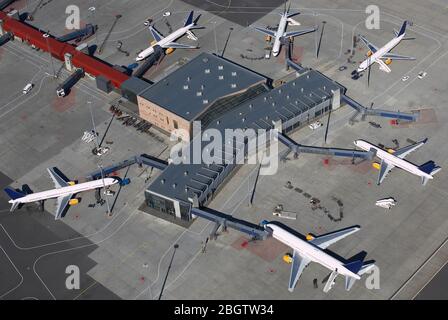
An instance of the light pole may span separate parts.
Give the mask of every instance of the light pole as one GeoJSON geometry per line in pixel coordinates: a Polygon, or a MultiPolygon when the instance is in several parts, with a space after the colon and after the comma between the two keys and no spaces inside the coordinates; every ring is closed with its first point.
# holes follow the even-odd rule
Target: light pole
{"type": "Polygon", "coordinates": [[[169,272],[171,268],[172,263],[174,258],[174,256],[176,252],[176,249],[180,246],[177,244],[175,244],[174,247],[173,255],[172,255],[167,271],[166,275],[163,282],[160,294],[158,300],[162,300],[161,299],[166,282],[166,281],[168,277],[169,272]]]}
{"type": "MultiPolygon", "coordinates": [[[[98,139],[98,137],[95,124],[93,112],[91,105],[91,101],[86,101],[89,106],[89,108],[91,116],[92,124],[95,137],[96,150],[95,154],[99,156],[100,156],[100,149],[98,139]]],[[[106,188],[104,180],[104,174],[102,164],[102,160],[100,157],[98,160],[98,166],[100,170],[102,179],[104,192],[106,191],[106,188]]],[[[111,217],[111,212],[109,202],[107,196],[109,195],[105,194],[105,198],[107,207],[107,215],[111,217]]]]}
{"type": "Polygon", "coordinates": [[[49,53],[50,59],[51,64],[53,73],[53,77],[56,78],[56,74],[53,62],[50,46],[48,38],[50,37],[49,32],[45,33],[43,35],[44,39],[45,38],[47,45],[47,49],[49,53]]]}
{"type": "MultiPolygon", "coordinates": [[[[95,20],[96,7],[93,6],[88,8],[89,12],[91,12],[92,18],[92,24],[94,28],[95,28],[95,24],[96,18],[95,20]]],[[[98,32],[97,34],[98,29],[95,29],[94,29],[96,40],[97,46],[99,42],[98,41],[98,32]]]]}

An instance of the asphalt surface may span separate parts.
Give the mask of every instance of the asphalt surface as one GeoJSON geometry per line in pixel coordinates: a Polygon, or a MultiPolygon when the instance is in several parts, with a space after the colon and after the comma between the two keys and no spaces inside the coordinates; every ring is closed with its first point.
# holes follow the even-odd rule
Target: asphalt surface
{"type": "MultiPolygon", "coordinates": [[[[0,299],[93,299],[118,299],[118,297],[86,274],[96,263],[88,257],[89,253],[97,248],[91,242],[62,222],[54,222],[53,215],[45,211],[41,211],[36,205],[30,204],[11,214],[9,208],[5,194],[1,191],[0,196],[0,265],[0,299]],[[66,268],[71,265],[76,265],[80,271],[80,288],[69,290],[66,286],[66,279],[70,275],[66,273],[66,268]],[[65,242],[67,238],[77,238],[77,241],[65,242]],[[89,292],[82,293],[87,287],[89,292]]],[[[2,191],[12,180],[0,172],[0,185],[2,191]]]]}
{"type": "Polygon", "coordinates": [[[448,265],[445,265],[435,276],[423,289],[415,298],[417,300],[448,300],[448,292],[447,288],[448,280],[448,265]]]}

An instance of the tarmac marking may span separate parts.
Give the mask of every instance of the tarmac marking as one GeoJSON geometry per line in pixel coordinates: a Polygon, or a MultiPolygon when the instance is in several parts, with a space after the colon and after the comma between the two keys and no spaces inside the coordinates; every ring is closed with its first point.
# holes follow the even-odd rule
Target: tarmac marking
{"type": "Polygon", "coordinates": [[[79,294],[75,297],[74,296],[73,300],[76,300],[86,292],[93,287],[98,284],[98,282],[94,280],[93,283],[86,288],[79,294]]]}
{"type": "Polygon", "coordinates": [[[425,284],[412,298],[413,301],[419,293],[432,281],[434,277],[436,277],[439,273],[445,266],[448,262],[447,260],[438,270],[425,284]]]}
{"type": "Polygon", "coordinates": [[[11,289],[1,295],[0,294],[0,299],[1,299],[21,286],[23,282],[24,278],[23,276],[18,269],[2,246],[0,246],[0,249],[3,251],[7,258],[10,262],[15,270],[19,275],[21,279],[17,285],[11,289]]]}
{"type": "MultiPolygon", "coordinates": [[[[416,271],[412,274],[410,278],[406,280],[404,284],[390,297],[390,300],[392,300],[409,284],[423,267],[426,266],[429,261],[443,248],[448,241],[448,236],[443,243],[430,255],[420,267],[418,267],[416,271]]],[[[413,299],[417,296],[420,291],[424,289],[429,282],[436,276],[445,265],[448,261],[431,277],[431,278],[417,293],[412,299],[413,299]]]]}

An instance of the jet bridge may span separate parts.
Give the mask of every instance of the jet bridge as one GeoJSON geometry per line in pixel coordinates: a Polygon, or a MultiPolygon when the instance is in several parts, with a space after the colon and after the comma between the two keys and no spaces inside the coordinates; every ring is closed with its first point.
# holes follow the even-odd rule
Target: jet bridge
{"type": "Polygon", "coordinates": [[[213,238],[216,237],[216,233],[220,227],[225,231],[228,227],[247,234],[253,239],[258,240],[265,240],[271,235],[268,230],[266,230],[262,227],[244,220],[237,219],[230,215],[225,214],[221,212],[208,208],[201,208],[193,207],[190,214],[215,222],[215,226],[211,234],[213,238]]]}
{"type": "Polygon", "coordinates": [[[93,180],[98,179],[102,177],[101,171],[103,172],[103,175],[108,175],[114,172],[130,166],[136,163],[140,165],[142,164],[153,167],[160,170],[164,170],[169,164],[165,161],[149,155],[145,154],[140,155],[134,156],[128,159],[104,168],[102,170],[97,170],[91,173],[87,177],[88,179],[93,180]]]}
{"type": "Polygon", "coordinates": [[[414,113],[406,113],[395,111],[391,111],[379,109],[370,109],[365,107],[359,103],[342,93],[341,97],[341,101],[344,102],[357,111],[358,114],[361,114],[361,119],[364,120],[366,116],[378,116],[387,118],[398,119],[415,122],[418,118],[419,114],[418,112],[414,113]]]}
{"type": "Polygon", "coordinates": [[[0,10],[3,10],[15,1],[16,0],[2,0],[4,1],[0,1],[0,10]]]}
{"type": "Polygon", "coordinates": [[[370,151],[369,152],[350,149],[330,148],[324,147],[306,146],[299,144],[281,133],[278,133],[278,140],[285,145],[292,151],[296,154],[305,153],[328,155],[342,157],[354,158],[371,159],[374,157],[375,153],[370,151]]]}
{"type": "Polygon", "coordinates": [[[0,46],[4,45],[5,44],[9,41],[13,39],[13,34],[9,32],[6,33],[0,37],[0,46]]]}
{"type": "Polygon", "coordinates": [[[153,47],[154,51],[154,53],[149,56],[138,69],[134,72],[133,76],[139,78],[140,78],[154,65],[159,62],[160,59],[165,55],[165,51],[158,45],[157,45],[153,47]]]}
{"type": "Polygon", "coordinates": [[[81,40],[89,37],[95,33],[97,29],[97,28],[96,24],[95,26],[91,24],[87,24],[84,28],[77,30],[57,38],[56,39],[61,42],[66,42],[71,41],[77,39],[81,40]]]}

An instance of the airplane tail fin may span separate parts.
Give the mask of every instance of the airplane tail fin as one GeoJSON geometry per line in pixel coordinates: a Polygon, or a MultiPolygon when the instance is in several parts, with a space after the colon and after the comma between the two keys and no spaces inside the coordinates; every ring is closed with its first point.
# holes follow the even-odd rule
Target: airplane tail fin
{"type": "MultiPolygon", "coordinates": [[[[362,260],[358,260],[353,262],[345,264],[344,266],[351,271],[359,276],[361,276],[365,273],[369,271],[374,267],[374,263],[372,262],[363,262],[362,260]]],[[[357,279],[346,274],[345,279],[345,288],[348,292],[350,290],[357,279]]]]}
{"type": "MultiPolygon", "coordinates": [[[[7,193],[7,194],[12,200],[16,200],[25,196],[25,194],[14,189],[10,187],[8,187],[3,190],[7,193]]],[[[11,201],[12,205],[10,211],[12,212],[21,205],[20,201],[11,201]]]]}
{"type": "MultiPolygon", "coordinates": [[[[419,169],[425,173],[430,175],[433,176],[442,169],[441,168],[441,167],[435,164],[435,162],[431,160],[419,166],[419,169]]],[[[426,185],[426,184],[429,180],[429,178],[424,176],[422,176],[422,185],[426,185]]]]}
{"type": "Polygon", "coordinates": [[[193,23],[193,19],[194,11],[191,11],[188,16],[185,22],[184,27],[192,24],[193,23]]]}
{"type": "Polygon", "coordinates": [[[10,187],[6,187],[4,190],[12,200],[16,200],[17,199],[25,196],[25,194],[14,189],[10,187]]]}
{"type": "Polygon", "coordinates": [[[396,36],[397,37],[398,37],[405,34],[407,23],[407,21],[405,20],[402,25],[399,31],[397,32],[395,29],[394,32],[396,36]]]}

